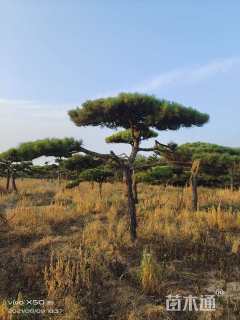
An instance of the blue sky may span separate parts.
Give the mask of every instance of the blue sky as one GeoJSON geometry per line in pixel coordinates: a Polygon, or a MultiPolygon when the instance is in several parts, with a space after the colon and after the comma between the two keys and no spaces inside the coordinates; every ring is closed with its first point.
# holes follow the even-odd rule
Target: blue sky
{"type": "Polygon", "coordinates": [[[210,114],[211,122],[202,128],[184,129],[177,131],[160,132],[159,140],[163,142],[174,141],[181,143],[193,141],[205,141],[233,146],[240,146],[239,138],[240,132],[239,120],[240,116],[240,61],[239,22],[240,2],[236,0],[229,1],[157,0],[82,0],[0,0],[0,37],[1,41],[0,62],[0,151],[26,141],[47,137],[57,137],[72,136],[83,139],[86,146],[99,151],[106,151],[110,149],[122,151],[125,147],[118,148],[106,145],[103,139],[111,130],[75,127],[68,118],[67,111],[82,103],[86,99],[117,94],[122,91],[138,91],[177,101],[187,106],[191,106],[210,114]]]}

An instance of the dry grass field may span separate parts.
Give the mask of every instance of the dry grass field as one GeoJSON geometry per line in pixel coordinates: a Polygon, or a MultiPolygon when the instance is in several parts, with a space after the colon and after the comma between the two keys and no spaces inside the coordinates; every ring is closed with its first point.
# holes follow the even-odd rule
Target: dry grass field
{"type": "Polygon", "coordinates": [[[199,188],[199,210],[191,213],[191,190],[179,188],[143,185],[139,185],[139,203],[137,207],[138,223],[138,240],[133,244],[130,239],[126,202],[123,184],[104,184],[103,189],[103,197],[99,198],[98,187],[84,182],[76,189],[65,189],[65,185],[49,181],[26,179],[18,182],[19,193],[4,194],[0,195],[0,319],[19,319],[120,320],[197,319],[201,320],[226,319],[240,319],[239,311],[240,305],[237,299],[229,301],[226,297],[217,297],[217,307],[215,312],[167,312],[165,306],[167,294],[194,295],[213,294],[217,288],[226,289],[228,283],[239,281],[240,275],[240,191],[199,188]],[[65,311],[61,315],[41,314],[18,315],[12,310],[21,307],[9,305],[9,299],[42,299],[54,302],[54,308],[65,311]]]}

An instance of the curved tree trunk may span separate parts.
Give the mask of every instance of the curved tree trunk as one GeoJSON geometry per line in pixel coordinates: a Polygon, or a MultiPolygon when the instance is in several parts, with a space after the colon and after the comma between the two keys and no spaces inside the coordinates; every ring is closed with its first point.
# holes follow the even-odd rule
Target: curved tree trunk
{"type": "Polygon", "coordinates": [[[133,191],[135,203],[138,203],[138,196],[137,183],[135,173],[133,170],[133,191]]]}
{"type": "Polygon", "coordinates": [[[102,186],[103,182],[100,182],[98,183],[99,187],[99,195],[102,200],[102,186]]]}
{"type": "Polygon", "coordinates": [[[16,179],[14,174],[12,174],[12,188],[16,193],[18,190],[16,184],[16,179]]]}
{"type": "MultiPolygon", "coordinates": [[[[123,170],[122,183],[125,185],[127,185],[126,176],[125,170],[123,170]]],[[[125,188],[124,190],[123,197],[126,198],[128,197],[128,188],[125,188]]]]}
{"type": "Polygon", "coordinates": [[[7,173],[7,179],[6,186],[6,190],[9,191],[10,185],[10,180],[11,178],[10,171],[8,168],[7,173]]]}
{"type": "Polygon", "coordinates": [[[136,240],[137,236],[137,228],[136,209],[134,196],[133,189],[133,176],[131,168],[130,169],[127,165],[124,170],[125,172],[126,182],[128,201],[128,210],[130,221],[130,232],[132,241],[136,240]]]}

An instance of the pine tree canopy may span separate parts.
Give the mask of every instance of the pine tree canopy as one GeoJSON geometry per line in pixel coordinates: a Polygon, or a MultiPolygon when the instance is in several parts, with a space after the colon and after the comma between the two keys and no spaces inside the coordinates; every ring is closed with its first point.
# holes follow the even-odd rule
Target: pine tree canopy
{"type": "Polygon", "coordinates": [[[81,173],[80,173],[79,177],[80,181],[86,181],[99,182],[99,183],[107,181],[109,178],[113,177],[113,172],[103,167],[102,168],[98,167],[99,168],[93,168],[85,170],[81,173]]]}
{"type": "Polygon", "coordinates": [[[225,165],[227,166],[231,164],[236,162],[240,163],[240,148],[235,148],[227,147],[215,144],[208,143],[202,142],[197,142],[195,143],[187,143],[182,145],[177,148],[177,152],[180,156],[186,160],[190,160],[199,159],[204,163],[215,166],[220,165],[225,165]]]}
{"type": "Polygon", "coordinates": [[[92,157],[88,155],[75,155],[61,162],[61,166],[65,169],[72,171],[76,170],[81,171],[82,171],[89,168],[94,168],[100,165],[102,165],[103,161],[100,159],[95,159],[92,157]]]}
{"type": "Polygon", "coordinates": [[[12,148],[0,154],[0,159],[7,160],[15,162],[26,161],[30,161],[41,156],[67,157],[70,156],[73,151],[79,151],[79,146],[80,148],[82,142],[78,141],[73,138],[67,138],[61,139],[55,138],[38,140],[32,142],[28,142],[20,144],[17,148],[12,148]]]}
{"type": "Polygon", "coordinates": [[[208,122],[209,117],[206,113],[201,113],[193,108],[185,107],[178,103],[165,100],[160,100],[153,96],[136,93],[121,93],[115,97],[102,98],[94,100],[88,100],[82,104],[82,108],[78,108],[69,111],[69,115],[72,121],[78,126],[101,126],[114,129],[120,127],[140,131],[150,128],[154,128],[158,130],[176,130],[182,127],[201,126],[208,122]]]}
{"type": "MultiPolygon", "coordinates": [[[[132,133],[130,129],[126,129],[128,130],[123,130],[115,133],[110,136],[109,136],[104,140],[108,143],[123,143],[132,144],[133,142],[132,133]]],[[[158,135],[158,133],[150,129],[146,129],[141,131],[141,140],[145,140],[159,136],[158,135]]]]}
{"type": "Polygon", "coordinates": [[[222,146],[220,145],[203,142],[197,142],[193,143],[187,143],[180,146],[179,145],[179,149],[183,150],[187,150],[191,151],[192,154],[198,154],[211,153],[224,154],[228,154],[234,156],[240,156],[240,148],[235,148],[222,146]]]}

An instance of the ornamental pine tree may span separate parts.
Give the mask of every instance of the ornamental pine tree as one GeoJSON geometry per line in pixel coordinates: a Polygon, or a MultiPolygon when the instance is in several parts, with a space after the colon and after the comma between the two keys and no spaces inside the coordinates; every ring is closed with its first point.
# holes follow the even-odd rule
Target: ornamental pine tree
{"type": "Polygon", "coordinates": [[[59,159],[69,157],[72,155],[72,152],[77,152],[82,142],[71,138],[57,139],[59,138],[49,138],[20,144],[17,148],[12,148],[0,154],[0,166],[4,167],[6,174],[7,180],[6,189],[9,190],[10,179],[12,182],[12,187],[14,191],[17,191],[16,183],[15,181],[16,177],[24,172],[31,170],[32,160],[33,160],[42,156],[52,156],[59,159]]]}
{"type": "Polygon", "coordinates": [[[12,148],[7,151],[1,154],[0,155],[0,165],[1,169],[0,171],[2,176],[5,176],[7,180],[6,183],[6,191],[9,192],[10,190],[10,182],[12,185],[12,190],[16,192],[17,192],[16,180],[17,176],[26,174],[30,171],[32,166],[32,162],[30,161],[23,161],[23,160],[19,158],[18,153],[16,148],[12,148]]]}
{"type": "Polygon", "coordinates": [[[146,131],[150,129],[154,129],[159,131],[166,130],[177,130],[182,127],[203,126],[209,119],[209,115],[201,113],[194,109],[185,107],[178,103],[158,99],[153,96],[136,93],[121,93],[118,96],[93,100],[88,100],[82,104],[81,108],[77,108],[69,111],[69,115],[72,121],[78,126],[98,126],[113,129],[117,129],[122,128],[129,131],[131,136],[131,151],[129,155],[117,155],[112,151],[108,154],[101,154],[87,149],[81,146],[81,151],[87,154],[107,160],[114,160],[123,171],[126,178],[127,191],[128,197],[128,211],[130,218],[130,231],[132,240],[135,240],[137,236],[137,228],[136,207],[133,190],[133,171],[136,158],[139,151],[153,151],[159,148],[156,143],[152,148],[142,149],[140,145],[146,131]]]}
{"type": "Polygon", "coordinates": [[[195,160],[191,158],[191,154],[184,152],[178,148],[177,144],[173,143],[169,143],[171,144],[168,144],[168,148],[164,147],[161,145],[159,146],[159,150],[155,151],[158,155],[162,156],[165,161],[169,164],[176,168],[182,168],[182,169],[190,171],[190,177],[189,181],[191,186],[192,192],[192,211],[196,211],[198,206],[198,189],[197,191],[198,183],[198,176],[200,165],[200,160],[198,159],[195,160]]]}
{"type": "Polygon", "coordinates": [[[225,147],[220,145],[203,142],[198,142],[194,143],[187,143],[182,145],[178,147],[178,153],[181,153],[183,157],[187,160],[201,160],[201,165],[202,171],[206,177],[210,177],[213,181],[221,176],[225,176],[229,181],[230,187],[233,191],[235,183],[235,176],[237,172],[240,168],[240,149],[238,148],[225,147]]]}

